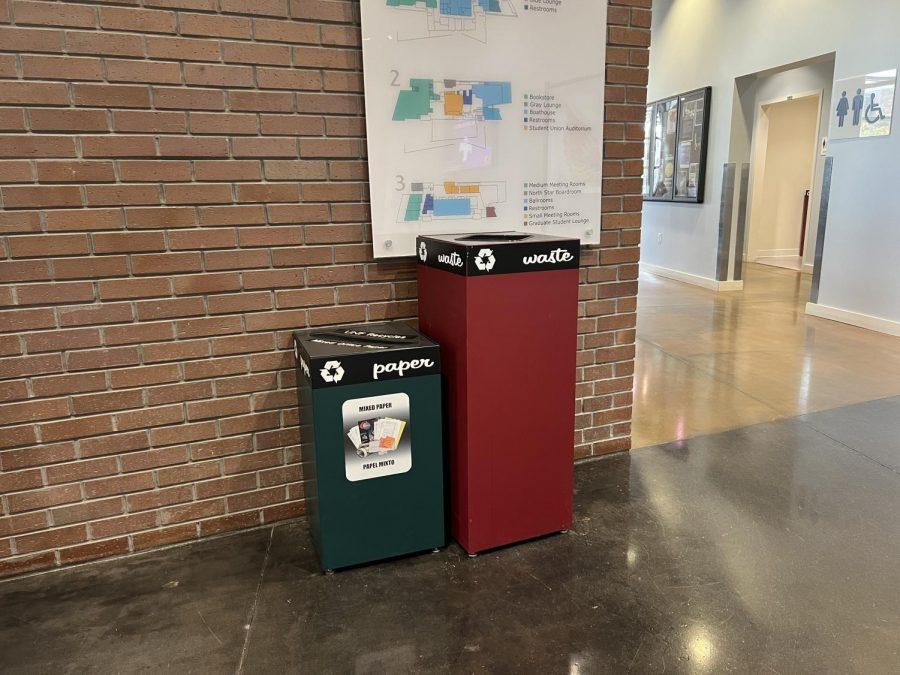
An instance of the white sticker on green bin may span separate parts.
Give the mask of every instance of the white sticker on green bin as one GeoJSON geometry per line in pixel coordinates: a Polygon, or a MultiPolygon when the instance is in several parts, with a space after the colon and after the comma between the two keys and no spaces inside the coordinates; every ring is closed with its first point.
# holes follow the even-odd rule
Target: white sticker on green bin
{"type": "Polygon", "coordinates": [[[342,409],[345,467],[346,478],[350,481],[358,481],[404,473],[412,468],[409,419],[409,396],[403,392],[393,394],[351,399],[344,402],[342,409]]]}

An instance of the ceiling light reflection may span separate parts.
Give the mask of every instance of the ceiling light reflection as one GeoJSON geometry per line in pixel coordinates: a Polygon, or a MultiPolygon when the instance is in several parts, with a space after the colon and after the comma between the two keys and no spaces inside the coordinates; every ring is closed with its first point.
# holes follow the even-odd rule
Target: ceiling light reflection
{"type": "Polygon", "coordinates": [[[707,669],[711,668],[715,659],[715,647],[714,642],[710,633],[703,624],[690,627],[687,633],[687,645],[690,656],[696,665],[702,668],[707,669]]]}

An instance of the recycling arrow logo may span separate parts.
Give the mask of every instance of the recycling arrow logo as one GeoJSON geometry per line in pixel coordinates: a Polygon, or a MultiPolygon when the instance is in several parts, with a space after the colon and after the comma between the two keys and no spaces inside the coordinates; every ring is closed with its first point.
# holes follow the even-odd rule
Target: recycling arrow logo
{"type": "Polygon", "coordinates": [[[339,361],[327,361],[324,366],[320,371],[320,375],[325,382],[336,383],[342,379],[344,375],[344,370],[339,361]]]}
{"type": "Polygon", "coordinates": [[[427,247],[425,241],[421,241],[419,247],[418,255],[421,261],[425,262],[427,258],[427,247]]]}
{"type": "Polygon", "coordinates": [[[478,270],[488,272],[494,268],[496,261],[492,249],[484,248],[479,251],[474,261],[478,270]]]}

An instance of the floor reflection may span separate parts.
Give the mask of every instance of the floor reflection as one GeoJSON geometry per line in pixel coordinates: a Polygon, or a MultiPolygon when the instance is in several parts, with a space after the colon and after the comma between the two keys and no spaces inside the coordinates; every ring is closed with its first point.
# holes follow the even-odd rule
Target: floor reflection
{"type": "Polygon", "coordinates": [[[648,274],[641,275],[638,299],[637,346],[633,432],[633,447],[642,447],[900,394],[900,338],[805,315],[804,308],[809,293],[810,275],[769,266],[748,264],[744,268],[745,291],[734,293],[718,293],[648,274]]]}

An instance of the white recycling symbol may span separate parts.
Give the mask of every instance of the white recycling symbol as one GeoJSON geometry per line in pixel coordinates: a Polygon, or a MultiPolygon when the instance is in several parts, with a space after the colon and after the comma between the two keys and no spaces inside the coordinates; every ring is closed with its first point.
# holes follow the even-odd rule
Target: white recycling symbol
{"type": "Polygon", "coordinates": [[[492,249],[486,248],[480,250],[475,258],[475,266],[481,271],[488,272],[492,270],[496,261],[492,249]]]}
{"type": "Polygon", "coordinates": [[[418,254],[421,261],[425,262],[427,258],[427,247],[425,241],[421,241],[419,246],[419,250],[418,254]]]}
{"type": "Polygon", "coordinates": [[[342,379],[344,375],[344,370],[339,361],[334,360],[326,362],[320,372],[321,377],[325,382],[336,383],[342,379]]]}

